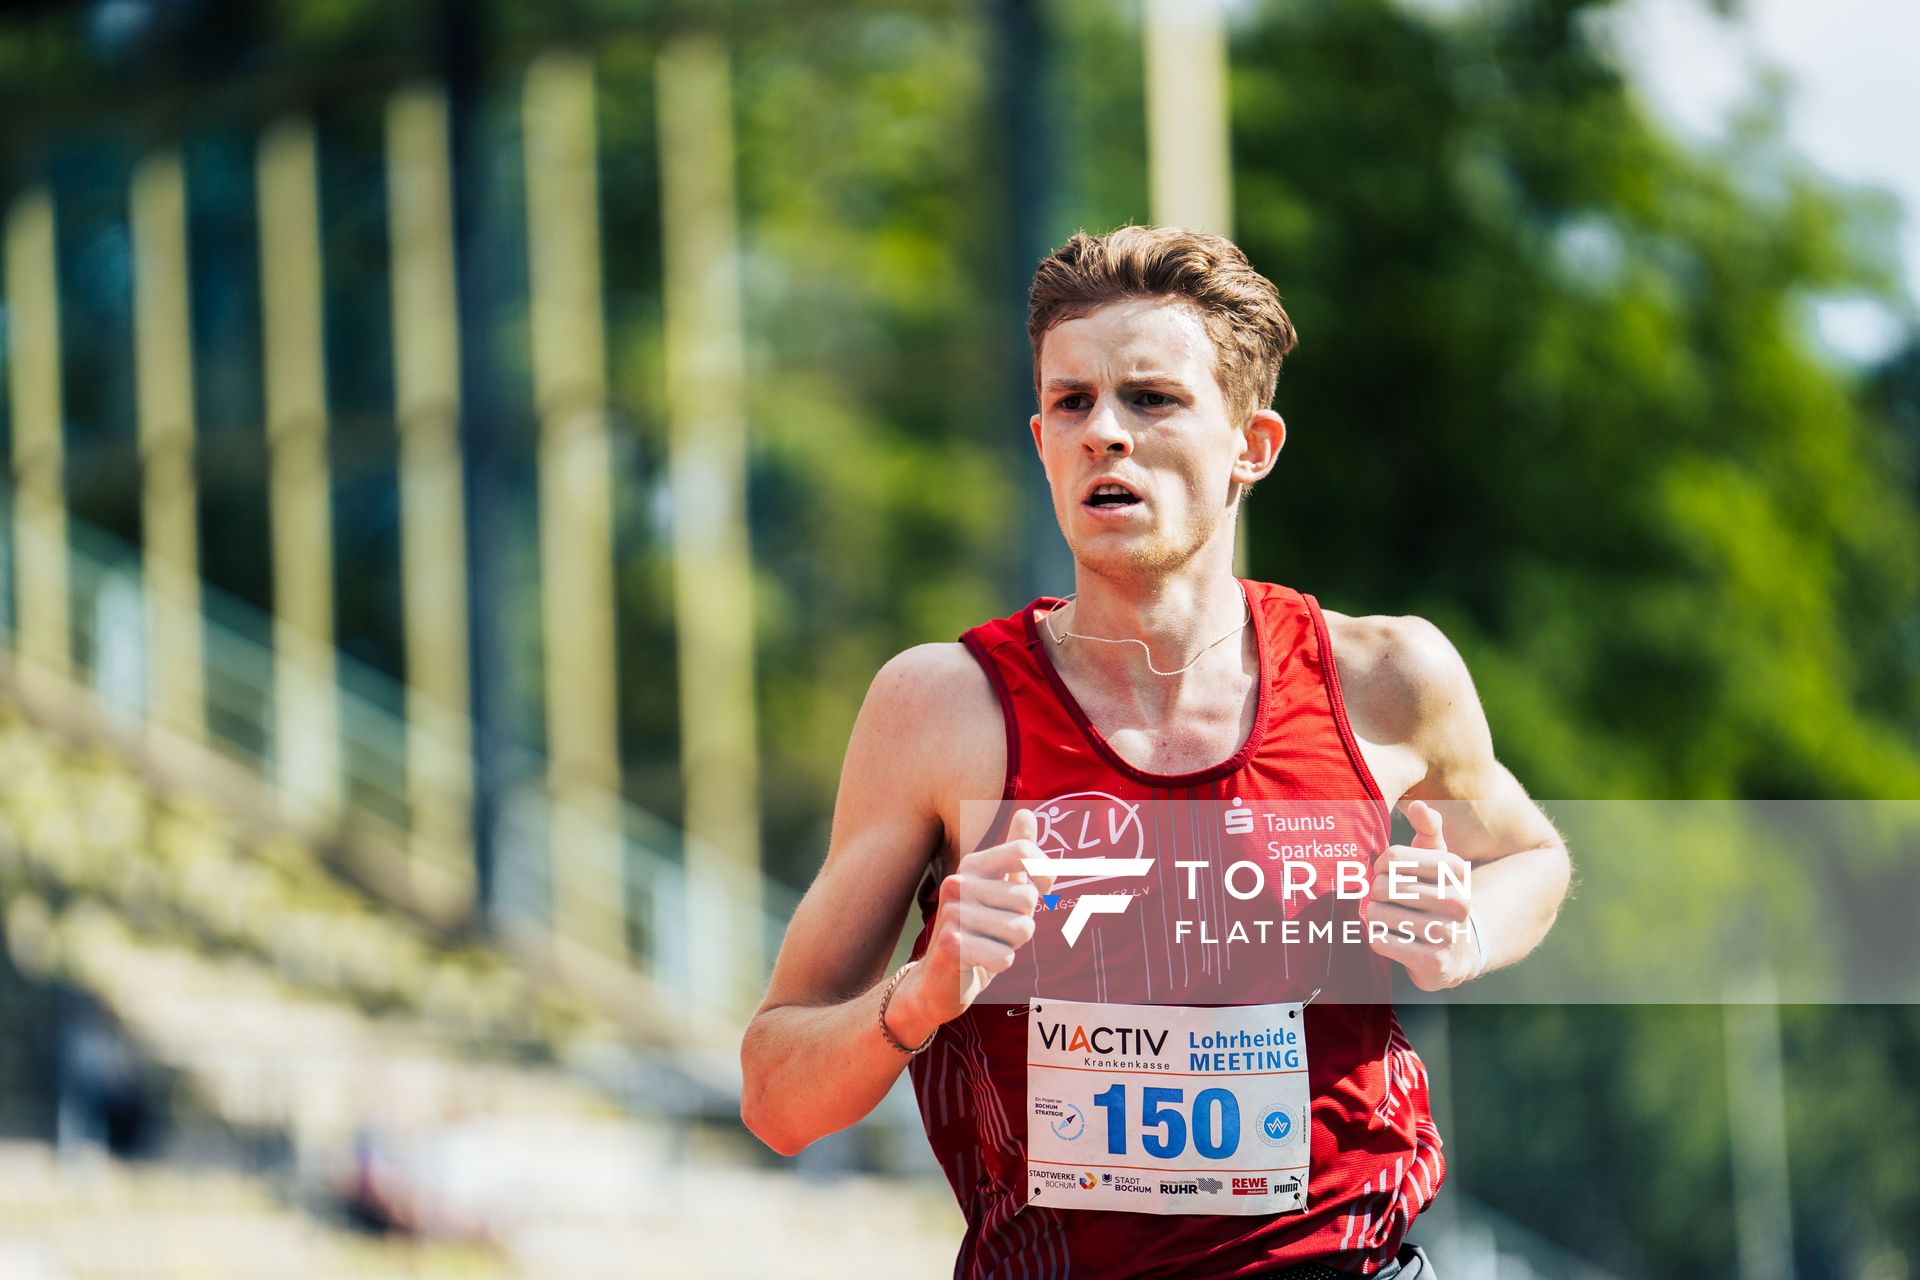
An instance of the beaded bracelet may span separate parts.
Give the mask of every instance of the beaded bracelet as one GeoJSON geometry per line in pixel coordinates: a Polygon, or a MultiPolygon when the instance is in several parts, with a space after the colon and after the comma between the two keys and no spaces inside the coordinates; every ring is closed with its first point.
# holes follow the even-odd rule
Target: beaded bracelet
{"type": "Polygon", "coordinates": [[[882,1035],[893,1048],[906,1055],[913,1056],[925,1051],[932,1043],[939,1030],[937,1025],[918,1047],[909,1047],[899,1040],[888,1026],[887,1014],[891,999],[900,982],[917,961],[909,961],[893,974],[886,985],[879,1008],[878,1018],[882,1035]]]}

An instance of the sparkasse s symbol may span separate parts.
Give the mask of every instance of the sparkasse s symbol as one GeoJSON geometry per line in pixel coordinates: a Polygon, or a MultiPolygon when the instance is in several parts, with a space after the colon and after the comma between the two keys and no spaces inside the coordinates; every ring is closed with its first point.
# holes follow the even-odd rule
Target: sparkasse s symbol
{"type": "Polygon", "coordinates": [[[1252,834],[1255,828],[1253,810],[1242,805],[1241,797],[1236,796],[1231,799],[1232,808],[1228,809],[1224,816],[1225,832],[1230,835],[1245,835],[1252,834]]]}

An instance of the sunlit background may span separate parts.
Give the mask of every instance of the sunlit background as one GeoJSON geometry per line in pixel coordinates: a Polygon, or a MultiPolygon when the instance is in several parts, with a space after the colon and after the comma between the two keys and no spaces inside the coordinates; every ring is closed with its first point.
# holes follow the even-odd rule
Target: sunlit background
{"type": "MultiPolygon", "coordinates": [[[[1290,443],[1248,510],[1246,568],[1351,612],[1422,612],[1447,630],[1472,667],[1503,759],[1545,799],[1920,799],[1920,149],[1920,15],[1875,0],[1134,0],[731,0],[727,3],[39,0],[0,15],[0,379],[0,1277],[943,1276],[962,1228],[903,1089],[867,1122],[785,1162],[740,1128],[736,1048],[793,903],[822,859],[841,752],[869,678],[888,656],[1072,585],[1024,425],[1031,398],[1021,299],[1034,262],[1073,230],[1155,220],[1230,232],[1280,288],[1302,337],[1277,393],[1290,443]]],[[[1908,1277],[1920,1272],[1920,1012],[1912,1006],[1743,1004],[1419,1009],[1408,1027],[1432,1068],[1451,1177],[1416,1233],[1447,1277],[1908,1277]]],[[[1775,867],[1774,891],[1864,897],[1920,863],[1912,842],[1851,880],[1775,867]]],[[[1706,883],[1675,853],[1670,903],[1618,931],[1681,929],[1706,883]]]]}

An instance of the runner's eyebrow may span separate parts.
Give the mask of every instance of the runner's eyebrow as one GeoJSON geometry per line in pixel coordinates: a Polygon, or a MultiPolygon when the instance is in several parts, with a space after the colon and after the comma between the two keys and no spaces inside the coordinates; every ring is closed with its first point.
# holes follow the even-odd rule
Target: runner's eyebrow
{"type": "MultiPolygon", "coordinates": [[[[1124,391],[1152,390],[1173,391],[1184,391],[1188,388],[1182,379],[1173,374],[1147,373],[1128,377],[1120,382],[1120,388],[1124,391]]],[[[1057,377],[1047,380],[1043,385],[1043,389],[1049,396],[1070,393],[1090,393],[1096,388],[1093,382],[1071,378],[1057,377]]]]}

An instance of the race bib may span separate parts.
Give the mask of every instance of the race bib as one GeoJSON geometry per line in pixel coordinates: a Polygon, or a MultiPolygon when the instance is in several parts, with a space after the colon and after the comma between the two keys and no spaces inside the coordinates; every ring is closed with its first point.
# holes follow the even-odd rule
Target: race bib
{"type": "Polygon", "coordinates": [[[1101,1209],[1163,1214],[1271,1215],[1305,1210],[1309,1159],[1308,1062],[1301,1003],[1216,1008],[1080,1003],[1036,998],[1028,1004],[1027,1141],[1030,1201],[1061,1209],[1101,1209]]]}

